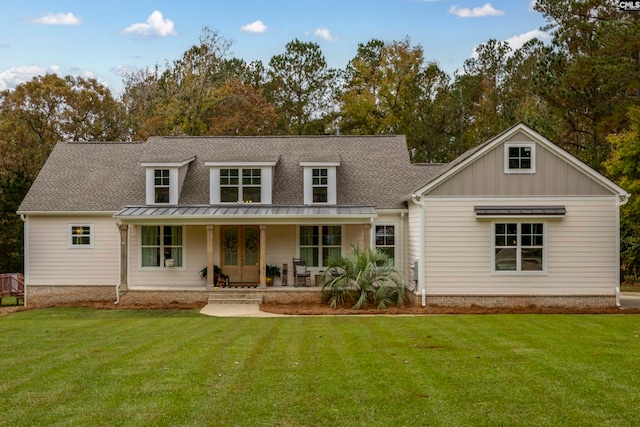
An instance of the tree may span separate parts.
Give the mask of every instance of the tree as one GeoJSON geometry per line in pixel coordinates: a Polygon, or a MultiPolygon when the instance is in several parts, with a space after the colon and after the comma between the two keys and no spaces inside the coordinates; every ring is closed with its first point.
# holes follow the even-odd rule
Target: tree
{"type": "Polygon", "coordinates": [[[296,135],[325,133],[325,128],[333,118],[333,113],[336,105],[334,91],[337,85],[337,74],[335,70],[328,67],[325,59],[317,43],[299,41],[295,39],[287,44],[285,53],[273,56],[269,62],[268,81],[265,85],[265,97],[274,105],[279,117],[278,132],[296,135]]]}
{"type": "Polygon", "coordinates": [[[0,175],[0,253],[3,255],[0,258],[0,272],[23,272],[23,250],[24,228],[23,222],[16,213],[31,184],[31,180],[26,177],[24,173],[19,170],[12,174],[6,174],[0,175]]]}
{"type": "Polygon", "coordinates": [[[277,121],[277,115],[273,106],[266,101],[262,94],[262,90],[236,80],[228,80],[224,85],[215,92],[210,114],[209,135],[271,135],[275,132],[277,121]]]}
{"type": "Polygon", "coordinates": [[[341,130],[348,134],[405,134],[413,160],[424,162],[443,161],[446,156],[442,149],[448,146],[447,128],[449,117],[445,106],[449,79],[436,63],[425,61],[422,46],[411,46],[410,38],[399,41],[385,42],[374,39],[365,44],[360,44],[356,56],[349,62],[345,75],[345,90],[342,97],[341,130]]]}
{"type": "Polygon", "coordinates": [[[621,208],[621,266],[623,278],[631,282],[638,282],[640,278],[640,224],[638,220],[640,214],[640,106],[634,106],[629,111],[629,118],[631,122],[631,126],[629,130],[616,135],[610,135],[607,141],[611,144],[612,154],[605,164],[609,176],[628,192],[632,194],[628,203],[621,208]]]}
{"type": "Polygon", "coordinates": [[[122,104],[111,96],[110,90],[93,79],[69,76],[62,78],[54,74],[35,77],[30,81],[20,85],[12,91],[6,90],[0,94],[0,174],[7,172],[23,171],[27,179],[34,180],[53,147],[59,141],[69,141],[73,140],[86,141],[104,140],[119,141],[128,139],[129,135],[125,125],[125,111],[122,104]]]}
{"type": "Polygon", "coordinates": [[[330,260],[325,276],[324,290],[328,291],[329,301],[332,308],[336,308],[338,304],[351,303],[355,302],[354,309],[364,308],[370,304],[375,305],[381,310],[393,304],[403,305],[405,297],[405,291],[401,276],[395,268],[391,259],[384,253],[377,249],[373,251],[367,250],[362,250],[357,247],[352,247],[352,253],[347,256],[330,260]]]}
{"type": "Polygon", "coordinates": [[[134,134],[134,139],[143,139],[155,135],[209,135],[209,124],[211,120],[211,104],[215,98],[214,93],[230,78],[236,78],[244,73],[244,61],[226,58],[232,43],[224,38],[217,31],[204,27],[198,43],[186,50],[181,58],[167,63],[163,72],[157,65],[153,70],[147,70],[126,75],[124,79],[125,87],[123,98],[134,134]]]}
{"type": "Polygon", "coordinates": [[[606,135],[620,132],[628,126],[627,112],[630,105],[640,102],[640,15],[620,11],[615,3],[605,0],[538,0],[534,8],[542,13],[549,23],[545,29],[554,31],[552,45],[544,50],[544,58],[539,64],[539,72],[536,80],[538,92],[557,117],[561,118],[558,141],[564,147],[594,168],[602,170],[602,162],[608,157],[610,145],[606,142],[606,135]]]}

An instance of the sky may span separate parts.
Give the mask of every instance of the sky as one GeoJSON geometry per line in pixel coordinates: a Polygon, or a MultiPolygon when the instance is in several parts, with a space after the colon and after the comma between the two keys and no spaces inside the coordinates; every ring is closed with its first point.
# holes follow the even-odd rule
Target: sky
{"type": "Polygon", "coordinates": [[[191,46],[197,43],[204,27],[209,27],[231,42],[230,56],[250,61],[259,60],[266,65],[271,57],[285,52],[286,44],[294,39],[318,43],[329,67],[344,68],[355,55],[359,43],[364,44],[373,39],[388,41],[410,39],[411,46],[422,45],[426,60],[438,63],[441,69],[451,75],[462,68],[464,61],[472,56],[477,46],[491,39],[506,41],[515,49],[534,36],[548,43],[552,37],[539,29],[546,24],[545,18],[532,8],[532,0],[209,0],[0,0],[0,90],[11,89],[35,76],[50,73],[91,77],[108,86],[116,96],[122,93],[122,74],[159,66],[179,58],[191,46]]]}

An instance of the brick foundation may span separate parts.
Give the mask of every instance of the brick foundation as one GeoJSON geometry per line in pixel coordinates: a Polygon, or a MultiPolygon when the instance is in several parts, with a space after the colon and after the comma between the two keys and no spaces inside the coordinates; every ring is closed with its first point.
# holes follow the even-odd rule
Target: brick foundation
{"type": "Polygon", "coordinates": [[[44,286],[28,285],[26,288],[26,303],[28,307],[38,307],[47,306],[65,303],[71,303],[87,301],[95,301],[97,302],[110,301],[116,302],[116,293],[115,286],[83,286],[79,285],[67,286],[44,286]]]}
{"type": "MultiPolygon", "coordinates": [[[[426,302],[427,306],[459,307],[467,307],[476,306],[490,308],[546,307],[575,308],[609,308],[616,307],[616,299],[614,295],[609,296],[601,295],[590,296],[546,295],[488,295],[484,296],[464,295],[426,295],[426,302]]],[[[414,298],[414,304],[417,306],[421,305],[421,295],[415,293],[414,298]]]]}
{"type": "MultiPolygon", "coordinates": [[[[462,295],[427,295],[426,302],[428,306],[461,307],[470,307],[475,306],[491,308],[528,307],[599,308],[611,308],[616,306],[615,295],[603,296],[507,295],[488,295],[484,296],[462,295]]],[[[116,286],[42,286],[28,285],[26,291],[27,303],[29,307],[37,307],[88,301],[105,302],[116,302],[116,286]]],[[[171,304],[180,303],[185,304],[200,303],[204,305],[208,302],[210,291],[206,290],[156,289],[130,289],[120,292],[120,300],[122,304],[133,305],[171,304]]],[[[276,287],[267,289],[261,288],[244,290],[262,297],[263,303],[298,304],[314,304],[323,302],[322,289],[318,287],[310,288],[276,287]]],[[[421,306],[421,296],[415,293],[411,299],[416,306],[421,306]]],[[[212,292],[225,292],[224,288],[212,292]]]]}

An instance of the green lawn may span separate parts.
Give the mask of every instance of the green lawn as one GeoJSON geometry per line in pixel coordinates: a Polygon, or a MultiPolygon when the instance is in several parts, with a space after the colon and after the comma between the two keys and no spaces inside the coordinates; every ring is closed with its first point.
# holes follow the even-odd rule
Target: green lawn
{"type": "Polygon", "coordinates": [[[79,426],[151,425],[156,426],[202,425],[221,426],[555,426],[640,426],[640,315],[477,315],[414,317],[354,317],[224,318],[205,317],[194,311],[105,311],[77,308],[22,311],[0,317],[0,355],[3,365],[0,386],[0,426],[56,425],[79,426]]]}

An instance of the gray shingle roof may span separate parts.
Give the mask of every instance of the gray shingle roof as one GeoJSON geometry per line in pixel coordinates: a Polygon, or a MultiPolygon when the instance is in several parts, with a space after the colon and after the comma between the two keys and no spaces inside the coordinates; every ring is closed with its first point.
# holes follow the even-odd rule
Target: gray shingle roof
{"type": "Polygon", "coordinates": [[[255,159],[279,159],[274,171],[273,204],[281,206],[298,206],[303,204],[303,169],[299,163],[313,159],[340,159],[340,165],[337,169],[338,205],[351,206],[373,206],[379,209],[404,208],[404,197],[427,183],[440,173],[442,166],[424,167],[411,165],[404,136],[278,136],[274,137],[154,137],[143,143],[98,143],[62,142],[57,144],[20,207],[20,212],[65,211],[118,211],[128,205],[145,205],[145,172],[140,162],[154,160],[177,162],[197,156],[190,164],[179,201],[180,205],[204,205],[209,203],[209,168],[204,162],[255,159]]]}

